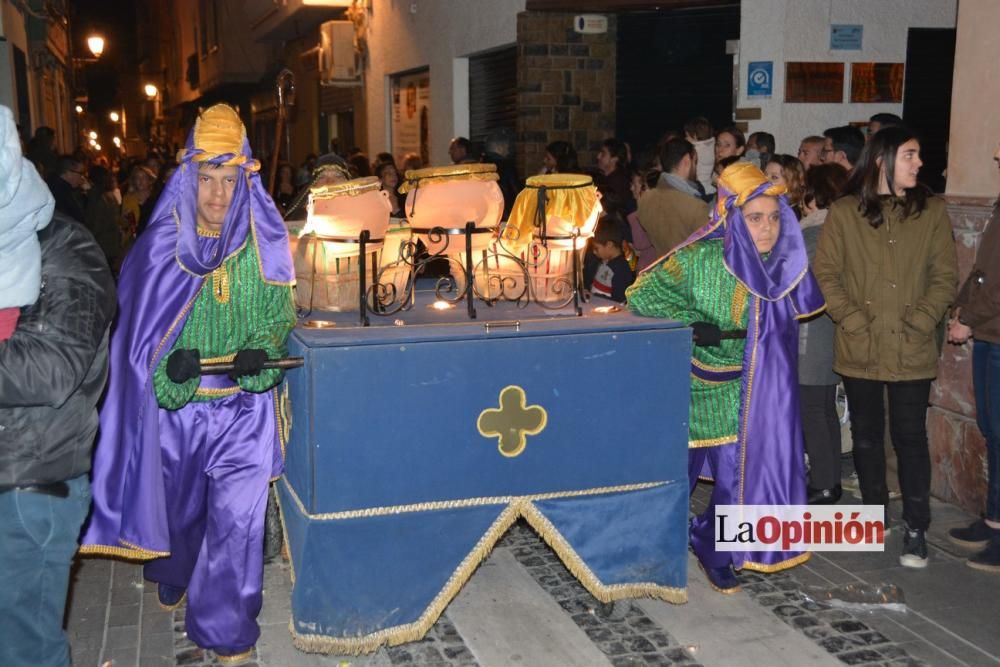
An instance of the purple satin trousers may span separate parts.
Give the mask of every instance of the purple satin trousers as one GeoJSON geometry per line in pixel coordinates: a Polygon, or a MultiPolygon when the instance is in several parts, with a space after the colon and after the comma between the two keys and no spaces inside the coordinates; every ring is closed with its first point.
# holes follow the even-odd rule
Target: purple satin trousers
{"type": "Polygon", "coordinates": [[[719,551],[715,550],[715,509],[717,505],[738,504],[739,474],[738,445],[734,443],[725,445],[689,449],[689,472],[690,488],[693,493],[699,475],[709,474],[714,480],[710,501],[704,512],[692,519],[690,526],[690,540],[694,553],[705,567],[713,568],[724,567],[733,561],[731,552],[719,551]]]}
{"type": "Polygon", "coordinates": [[[176,411],[159,410],[163,470],[169,525],[171,556],[147,563],[143,575],[150,581],[187,589],[186,631],[197,645],[225,654],[234,654],[252,647],[261,634],[256,619],[262,605],[264,516],[270,477],[280,470],[280,458],[275,457],[275,416],[270,395],[243,392],[206,402],[193,402],[176,411]]]}

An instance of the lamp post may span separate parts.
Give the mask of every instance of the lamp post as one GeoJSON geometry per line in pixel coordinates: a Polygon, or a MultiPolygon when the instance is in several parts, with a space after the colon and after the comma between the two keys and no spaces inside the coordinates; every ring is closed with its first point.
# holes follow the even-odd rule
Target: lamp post
{"type": "Polygon", "coordinates": [[[76,95],[77,102],[75,108],[77,119],[77,129],[80,130],[80,123],[84,122],[85,104],[89,105],[89,99],[81,95],[79,87],[81,72],[86,65],[97,63],[105,51],[107,43],[103,36],[92,32],[85,40],[87,48],[93,57],[72,57],[72,85],[76,95]]]}
{"type": "Polygon", "coordinates": [[[143,91],[148,101],[152,103],[152,116],[149,127],[150,139],[151,142],[159,139],[159,121],[161,114],[161,95],[159,87],[155,84],[151,82],[146,82],[143,87],[143,91]]]}

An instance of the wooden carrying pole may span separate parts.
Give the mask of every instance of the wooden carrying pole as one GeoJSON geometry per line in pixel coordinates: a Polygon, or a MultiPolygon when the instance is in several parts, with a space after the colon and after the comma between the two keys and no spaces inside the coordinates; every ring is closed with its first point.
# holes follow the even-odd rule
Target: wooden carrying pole
{"type": "MultiPolygon", "coordinates": [[[[277,117],[275,127],[275,140],[268,178],[268,192],[273,192],[275,184],[281,148],[282,134],[285,130],[285,125],[287,121],[287,106],[294,106],[295,92],[295,80],[294,73],[285,67],[276,77],[276,99],[277,117]]],[[[290,159],[290,154],[285,157],[290,159]]]]}

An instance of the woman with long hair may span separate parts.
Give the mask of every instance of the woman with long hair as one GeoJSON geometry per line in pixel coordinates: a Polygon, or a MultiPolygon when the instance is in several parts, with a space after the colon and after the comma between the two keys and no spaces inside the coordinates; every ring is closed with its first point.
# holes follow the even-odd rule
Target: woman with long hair
{"type": "Polygon", "coordinates": [[[546,146],[543,158],[543,174],[564,173],[576,173],[580,171],[578,163],[577,153],[571,144],[565,141],[553,141],[546,146]]]}
{"type": "Polygon", "coordinates": [[[398,192],[399,180],[400,182],[399,174],[394,164],[384,162],[377,167],[375,174],[380,180],[381,189],[386,192],[391,206],[391,217],[401,218],[405,217],[403,206],[404,197],[398,192]]]}
{"type": "Polygon", "coordinates": [[[864,504],[888,506],[884,441],[884,390],[888,390],[890,433],[897,459],[905,525],[904,546],[899,560],[902,566],[920,568],[927,566],[926,531],[930,522],[930,462],[926,426],[927,407],[931,382],[936,375],[939,352],[937,330],[956,294],[957,272],[956,250],[944,201],[931,195],[916,179],[921,165],[919,141],[914,133],[905,127],[889,127],[877,133],[863,150],[845,188],[845,195],[832,205],[819,240],[813,270],[825,296],[829,313],[835,324],[833,370],[843,377],[851,418],[854,460],[864,504]]]}
{"type": "Polygon", "coordinates": [[[785,154],[775,154],[770,156],[764,170],[769,179],[777,185],[781,185],[786,188],[788,201],[797,217],[801,220],[803,216],[803,197],[805,182],[805,171],[802,164],[797,157],[785,154]]]}

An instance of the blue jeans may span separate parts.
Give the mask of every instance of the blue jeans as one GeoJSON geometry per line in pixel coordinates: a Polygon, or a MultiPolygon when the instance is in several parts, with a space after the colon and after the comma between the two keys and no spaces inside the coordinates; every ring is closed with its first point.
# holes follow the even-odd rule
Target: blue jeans
{"type": "Polygon", "coordinates": [[[60,498],[35,492],[14,490],[0,493],[0,665],[7,667],[34,666],[65,666],[70,664],[69,645],[63,629],[70,571],[81,528],[90,506],[90,487],[87,474],[67,481],[70,491],[68,498],[60,498]]]}
{"type": "Polygon", "coordinates": [[[977,414],[977,423],[986,440],[988,475],[988,487],[986,513],[986,518],[992,521],[1000,522],[1000,344],[975,340],[973,350],[973,377],[977,414]]]}

